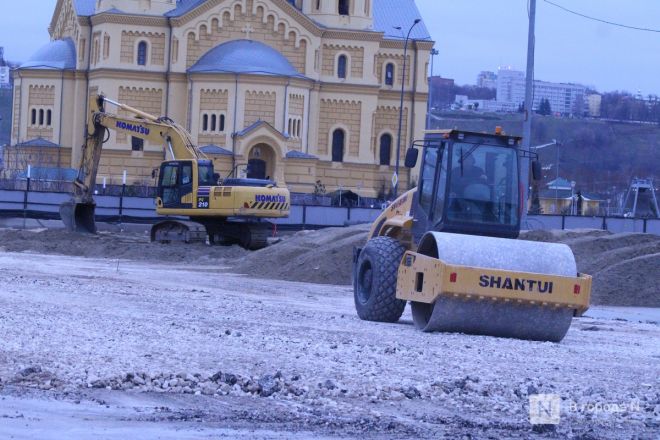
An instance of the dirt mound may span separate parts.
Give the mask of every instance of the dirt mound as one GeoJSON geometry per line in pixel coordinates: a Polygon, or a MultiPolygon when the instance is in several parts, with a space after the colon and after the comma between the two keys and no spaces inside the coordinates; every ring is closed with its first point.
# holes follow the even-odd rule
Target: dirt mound
{"type": "MultiPolygon", "coordinates": [[[[284,237],[281,242],[256,252],[249,252],[237,246],[208,246],[202,243],[192,244],[166,244],[150,243],[147,234],[127,233],[103,233],[96,235],[73,234],[60,229],[17,230],[13,229],[0,229],[0,251],[46,253],[99,258],[120,259],[224,266],[233,272],[244,273],[254,277],[324,284],[350,285],[351,281],[353,247],[365,245],[369,225],[359,225],[346,228],[332,228],[314,231],[303,231],[284,237]]],[[[521,234],[521,239],[537,241],[566,243],[573,250],[579,271],[593,276],[592,303],[600,305],[616,305],[660,307],[660,279],[657,275],[657,269],[660,265],[660,237],[652,234],[617,234],[596,230],[577,231],[528,231],[521,234]]]]}
{"type": "Polygon", "coordinates": [[[226,247],[222,246],[209,247],[203,243],[185,244],[169,244],[151,243],[148,234],[126,233],[109,233],[103,232],[95,235],[72,233],[62,229],[34,229],[30,230],[0,229],[0,251],[15,252],[29,252],[98,258],[138,260],[145,261],[156,261],[198,264],[227,264],[247,253],[244,249],[237,246],[226,247]]]}
{"type": "Polygon", "coordinates": [[[345,228],[334,228],[312,231],[302,231],[286,238],[280,243],[247,255],[233,270],[260,277],[323,284],[351,284],[353,247],[364,245],[370,225],[359,225],[345,228]]]}
{"type": "Polygon", "coordinates": [[[605,231],[587,230],[585,231],[532,231],[521,234],[522,239],[537,241],[558,242],[567,244],[574,253],[579,271],[593,276],[593,282],[591,303],[599,305],[639,306],[642,307],[660,307],[660,279],[657,275],[657,271],[660,266],[660,237],[655,235],[630,233],[612,234],[605,231]]]}

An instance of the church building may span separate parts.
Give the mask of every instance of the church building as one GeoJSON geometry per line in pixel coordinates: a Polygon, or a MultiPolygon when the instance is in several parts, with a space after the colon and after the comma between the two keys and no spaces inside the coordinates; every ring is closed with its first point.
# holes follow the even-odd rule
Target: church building
{"type": "MultiPolygon", "coordinates": [[[[403,158],[411,140],[423,137],[428,97],[427,71],[433,43],[423,22],[414,23],[421,16],[413,0],[58,0],[49,29],[52,40],[14,72],[12,138],[6,152],[38,166],[77,168],[84,137],[88,97],[99,94],[157,116],[167,116],[186,128],[223,177],[237,167],[250,177],[273,179],[293,192],[312,193],[318,180],[327,190],[350,189],[365,197],[374,197],[391,188],[396,159],[402,79],[404,92],[401,136],[399,185],[400,191],[415,183],[416,176],[403,167],[403,158]],[[411,29],[404,61],[405,35],[411,29]]],[[[163,145],[148,143],[111,130],[104,147],[97,179],[119,184],[126,169],[129,184],[156,185],[151,173],[169,154],[163,145]]],[[[5,167],[12,167],[11,158],[6,158],[5,167]]],[[[18,159],[12,163],[17,168],[23,167],[18,159]]],[[[117,111],[109,104],[107,111],[117,111]]]]}

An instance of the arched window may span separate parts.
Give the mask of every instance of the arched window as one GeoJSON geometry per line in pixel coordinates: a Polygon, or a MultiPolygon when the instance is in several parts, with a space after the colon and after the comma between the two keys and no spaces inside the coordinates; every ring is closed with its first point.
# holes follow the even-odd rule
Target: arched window
{"type": "Polygon", "coordinates": [[[209,123],[209,121],[208,114],[203,114],[202,119],[202,131],[204,132],[208,131],[209,123]]]}
{"type": "Polygon", "coordinates": [[[333,132],[332,141],[332,162],[343,162],[344,149],[345,141],[345,132],[341,129],[337,129],[333,132]]]}
{"type": "Polygon", "coordinates": [[[137,64],[139,65],[143,65],[143,66],[147,64],[147,51],[148,47],[146,42],[145,41],[141,41],[138,45],[137,50],[137,64]]]}
{"type": "Polygon", "coordinates": [[[389,134],[383,134],[380,139],[380,165],[390,165],[391,161],[392,140],[392,136],[389,134]]]}
{"type": "Polygon", "coordinates": [[[391,86],[394,84],[394,64],[389,62],[386,66],[385,71],[385,84],[391,86]]]}
{"type": "Polygon", "coordinates": [[[36,109],[32,109],[31,112],[31,125],[36,125],[37,119],[37,111],[36,109]]]}
{"type": "Polygon", "coordinates": [[[345,16],[349,15],[349,0],[339,0],[338,3],[338,11],[339,15],[345,15],[345,16]]]}
{"type": "Polygon", "coordinates": [[[316,11],[319,11],[320,9],[320,0],[316,0],[316,11]]]}
{"type": "Polygon", "coordinates": [[[337,74],[338,78],[342,78],[342,79],[346,78],[347,70],[347,57],[344,55],[340,55],[338,58],[337,74]]]}
{"type": "Polygon", "coordinates": [[[39,125],[42,126],[44,125],[44,111],[45,110],[41,109],[39,111],[39,125]]]}
{"type": "Polygon", "coordinates": [[[46,124],[47,126],[51,126],[52,124],[52,112],[49,108],[46,113],[46,124]]]}
{"type": "Polygon", "coordinates": [[[225,130],[225,115],[223,114],[222,113],[219,117],[219,130],[220,132],[224,132],[225,130]]]}
{"type": "Polygon", "coordinates": [[[211,124],[210,131],[214,132],[216,131],[217,123],[217,116],[214,114],[212,114],[211,117],[211,124]]]}

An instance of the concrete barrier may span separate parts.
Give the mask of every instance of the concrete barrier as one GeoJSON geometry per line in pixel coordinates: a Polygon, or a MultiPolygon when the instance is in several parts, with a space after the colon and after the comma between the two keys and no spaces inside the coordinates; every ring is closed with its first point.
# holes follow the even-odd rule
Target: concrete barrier
{"type": "Polygon", "coordinates": [[[306,215],[304,225],[325,226],[344,226],[348,219],[348,208],[340,207],[305,206],[306,215]]]}
{"type": "Polygon", "coordinates": [[[603,221],[603,217],[589,217],[567,216],[565,222],[564,229],[602,229],[603,221]]]}
{"type": "MultiPolygon", "coordinates": [[[[562,229],[606,229],[614,233],[627,232],[649,233],[660,235],[660,219],[635,219],[616,217],[587,217],[552,215],[530,215],[521,229],[539,230],[562,229]]],[[[271,219],[273,223],[291,228],[340,226],[357,223],[372,223],[380,214],[382,209],[336,207],[307,205],[292,205],[289,218],[271,219]]],[[[42,192],[28,192],[27,197],[27,207],[25,203],[25,191],[0,190],[0,215],[13,216],[27,208],[27,212],[45,214],[40,218],[57,218],[60,204],[71,197],[66,193],[42,192]]],[[[97,205],[96,212],[98,216],[118,218],[121,204],[123,217],[130,217],[134,219],[144,219],[151,223],[162,217],[156,215],[154,199],[145,197],[126,197],[95,195],[97,205]]]]}

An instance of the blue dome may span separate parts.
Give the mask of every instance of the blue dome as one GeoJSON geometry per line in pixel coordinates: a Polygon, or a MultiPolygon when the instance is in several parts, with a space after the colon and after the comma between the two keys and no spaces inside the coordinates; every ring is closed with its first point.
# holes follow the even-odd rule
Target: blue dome
{"type": "Polygon", "coordinates": [[[243,39],[224,43],[212,49],[202,56],[197,63],[187,70],[191,73],[232,73],[266,75],[304,78],[304,75],[300,74],[284,56],[274,49],[261,42],[243,39]]]}
{"type": "Polygon", "coordinates": [[[76,67],[76,52],[74,42],[69,38],[53,41],[39,49],[29,60],[20,66],[21,69],[43,69],[74,70],[76,67]]]}

